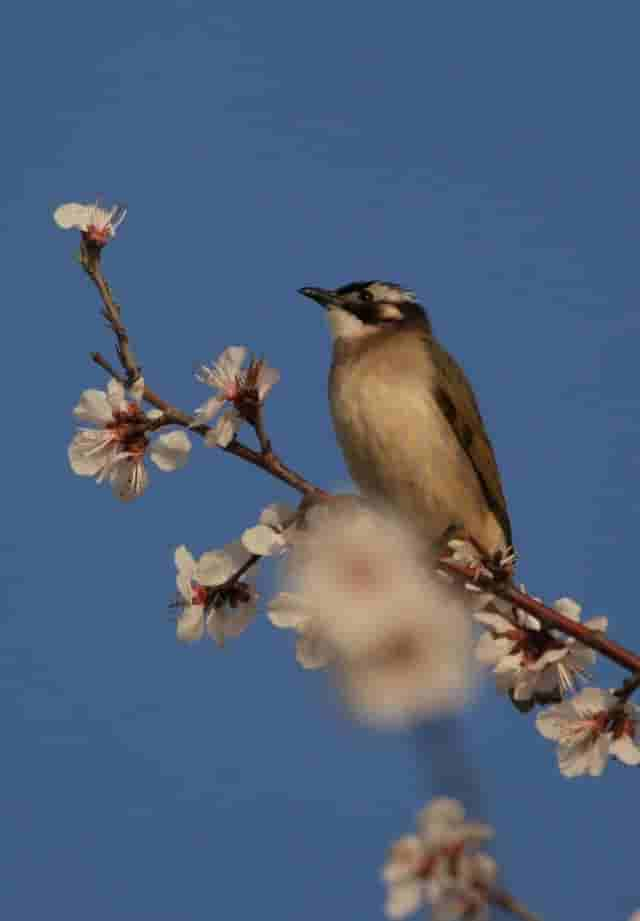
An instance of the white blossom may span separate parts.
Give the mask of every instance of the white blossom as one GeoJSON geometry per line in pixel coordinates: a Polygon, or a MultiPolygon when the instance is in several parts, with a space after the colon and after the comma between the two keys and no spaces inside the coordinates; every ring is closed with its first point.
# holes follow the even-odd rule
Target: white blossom
{"type": "Polygon", "coordinates": [[[295,530],[295,509],[285,504],[275,503],[266,507],[261,513],[258,524],[244,531],[241,539],[244,546],[251,554],[263,556],[274,556],[283,553],[289,545],[295,530]]]}
{"type": "Polygon", "coordinates": [[[223,407],[226,402],[233,404],[233,408],[224,415],[224,422],[219,422],[215,435],[209,432],[206,442],[209,446],[218,445],[224,447],[229,443],[242,423],[244,417],[240,411],[243,399],[246,399],[250,391],[255,393],[258,403],[262,403],[280,377],[279,371],[271,367],[263,360],[251,362],[248,368],[243,367],[249,351],[243,346],[231,346],[226,348],[211,366],[202,365],[196,375],[197,380],[213,388],[215,392],[204,404],[196,409],[194,425],[202,424],[211,420],[223,407]]]}
{"type": "Polygon", "coordinates": [[[462,704],[469,681],[468,655],[470,639],[469,619],[459,598],[438,582],[420,559],[420,548],[411,531],[390,514],[350,502],[315,518],[312,524],[296,541],[288,572],[296,594],[303,598],[303,610],[311,613],[312,636],[330,651],[334,670],[349,702],[359,714],[376,722],[407,722],[430,713],[449,710],[462,704]]]}
{"type": "Polygon", "coordinates": [[[215,550],[204,553],[197,562],[184,545],[177,548],[175,555],[177,571],[176,581],[180,597],[181,612],[177,620],[176,633],[180,641],[191,642],[201,639],[206,632],[219,646],[223,646],[226,638],[240,635],[253,619],[256,612],[257,595],[250,577],[244,577],[224,590],[218,591],[241,567],[249,559],[239,542],[233,542],[220,551],[215,550]]]}
{"type": "Polygon", "coordinates": [[[640,749],[637,743],[640,708],[628,701],[622,702],[614,693],[591,687],[585,689],[569,700],[547,708],[539,714],[536,720],[536,728],[546,738],[558,742],[558,762],[561,773],[568,778],[586,774],[599,777],[604,770],[610,753],[625,764],[634,765],[640,764],[640,749]]]}
{"type": "Polygon", "coordinates": [[[431,906],[432,917],[441,921],[463,918],[480,921],[486,917],[489,890],[493,886],[497,871],[495,861],[487,855],[475,852],[477,844],[493,836],[493,829],[483,824],[466,822],[464,809],[458,801],[439,797],[418,813],[418,834],[404,836],[394,843],[382,871],[382,879],[388,887],[384,913],[393,921],[407,917],[427,904],[431,906]]]}
{"type": "MultiPolygon", "coordinates": [[[[584,678],[596,659],[596,653],[584,644],[553,629],[544,628],[537,618],[499,598],[483,596],[486,609],[475,613],[474,618],[489,629],[480,637],[475,652],[476,658],[481,664],[492,667],[498,690],[511,693],[515,701],[549,700],[561,696],[574,689],[577,679],[584,678]]],[[[581,607],[573,599],[561,598],[552,605],[557,611],[575,622],[579,622],[581,607]]],[[[585,626],[594,631],[605,632],[607,625],[607,618],[597,617],[585,622],[585,626]]]]}
{"type": "Polygon", "coordinates": [[[56,209],[53,216],[55,222],[61,229],[76,229],[81,231],[86,238],[102,246],[115,236],[116,231],[125,218],[127,211],[125,206],[117,204],[109,209],[103,208],[96,202],[91,204],[68,203],[60,206],[56,209]]]}
{"type": "Polygon", "coordinates": [[[150,443],[144,427],[150,418],[142,411],[140,404],[144,388],[144,381],[140,377],[129,391],[131,399],[127,399],[124,386],[113,378],[109,381],[106,392],[94,389],[84,390],[73,413],[82,422],[91,423],[95,428],[81,427],[73,438],[68,450],[69,461],[72,469],[78,475],[95,477],[98,483],[108,480],[117,496],[124,501],[132,500],[143,493],[148,483],[148,476],[144,463],[146,452],[158,468],[166,472],[177,470],[186,464],[191,447],[189,437],[182,431],[175,431],[158,436],[150,443]]]}

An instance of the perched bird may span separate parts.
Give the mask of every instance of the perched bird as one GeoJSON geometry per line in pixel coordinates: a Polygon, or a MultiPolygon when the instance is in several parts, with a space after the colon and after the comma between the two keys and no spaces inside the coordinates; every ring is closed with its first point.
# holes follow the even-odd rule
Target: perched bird
{"type": "Polygon", "coordinates": [[[331,290],[314,287],[302,287],[299,292],[325,307],[334,342],[329,385],[330,406],[337,436],[352,477],[365,496],[382,499],[412,522],[425,539],[434,547],[453,536],[468,536],[492,555],[512,545],[511,527],[495,456],[470,385],[462,369],[435,338],[429,318],[414,293],[396,284],[378,281],[360,281],[331,290]]]}

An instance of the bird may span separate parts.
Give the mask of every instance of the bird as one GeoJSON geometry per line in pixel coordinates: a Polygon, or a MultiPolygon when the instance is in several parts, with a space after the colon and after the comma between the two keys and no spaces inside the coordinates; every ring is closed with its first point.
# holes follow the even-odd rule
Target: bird
{"type": "Polygon", "coordinates": [[[471,386],[462,368],[437,340],[428,314],[411,290],[389,281],[356,281],[334,289],[304,286],[298,292],[324,307],[333,338],[333,353],[329,379],[329,403],[337,438],[352,478],[364,497],[384,502],[408,521],[435,552],[440,552],[453,537],[472,541],[487,557],[498,558],[512,549],[511,524],[495,455],[471,386]]]}

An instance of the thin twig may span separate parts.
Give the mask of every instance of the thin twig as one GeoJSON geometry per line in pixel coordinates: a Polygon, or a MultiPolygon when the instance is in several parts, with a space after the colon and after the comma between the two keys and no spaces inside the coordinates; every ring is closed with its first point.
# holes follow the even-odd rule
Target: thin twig
{"type": "Polygon", "coordinates": [[[443,558],[438,565],[455,575],[464,577],[465,581],[474,581],[479,587],[500,597],[537,618],[549,628],[557,629],[600,653],[622,667],[635,673],[640,672],[640,656],[607,638],[600,632],[592,630],[582,624],[576,622],[525,593],[521,592],[509,583],[502,584],[489,576],[478,575],[472,568],[443,558]]]}
{"type": "Polygon", "coordinates": [[[523,905],[507,892],[503,890],[494,890],[490,893],[489,900],[490,902],[515,916],[523,921],[541,921],[539,916],[531,912],[523,905]]]}

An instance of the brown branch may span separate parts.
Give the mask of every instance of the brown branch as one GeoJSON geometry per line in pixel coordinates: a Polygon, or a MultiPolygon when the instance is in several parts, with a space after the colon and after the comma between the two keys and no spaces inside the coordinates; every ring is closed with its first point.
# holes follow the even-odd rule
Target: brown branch
{"type": "Polygon", "coordinates": [[[83,236],[81,241],[80,260],[85,272],[97,288],[103,303],[102,313],[117,339],[116,351],[123,368],[127,374],[127,384],[131,385],[140,375],[140,369],[130,343],[126,328],[122,322],[120,307],[114,299],[109,285],[102,272],[101,265],[101,246],[83,236]]]}
{"type": "Polygon", "coordinates": [[[473,568],[442,558],[438,564],[448,571],[469,581],[474,582],[481,588],[500,597],[537,618],[547,627],[559,630],[598,652],[622,667],[634,673],[640,672],[640,656],[607,638],[602,634],[574,621],[552,608],[548,607],[527,594],[520,591],[508,582],[501,583],[490,576],[477,575],[473,568]]]}
{"type": "Polygon", "coordinates": [[[489,901],[493,904],[523,921],[541,921],[540,917],[531,912],[523,905],[507,892],[503,890],[493,890],[489,895],[489,901]]]}

